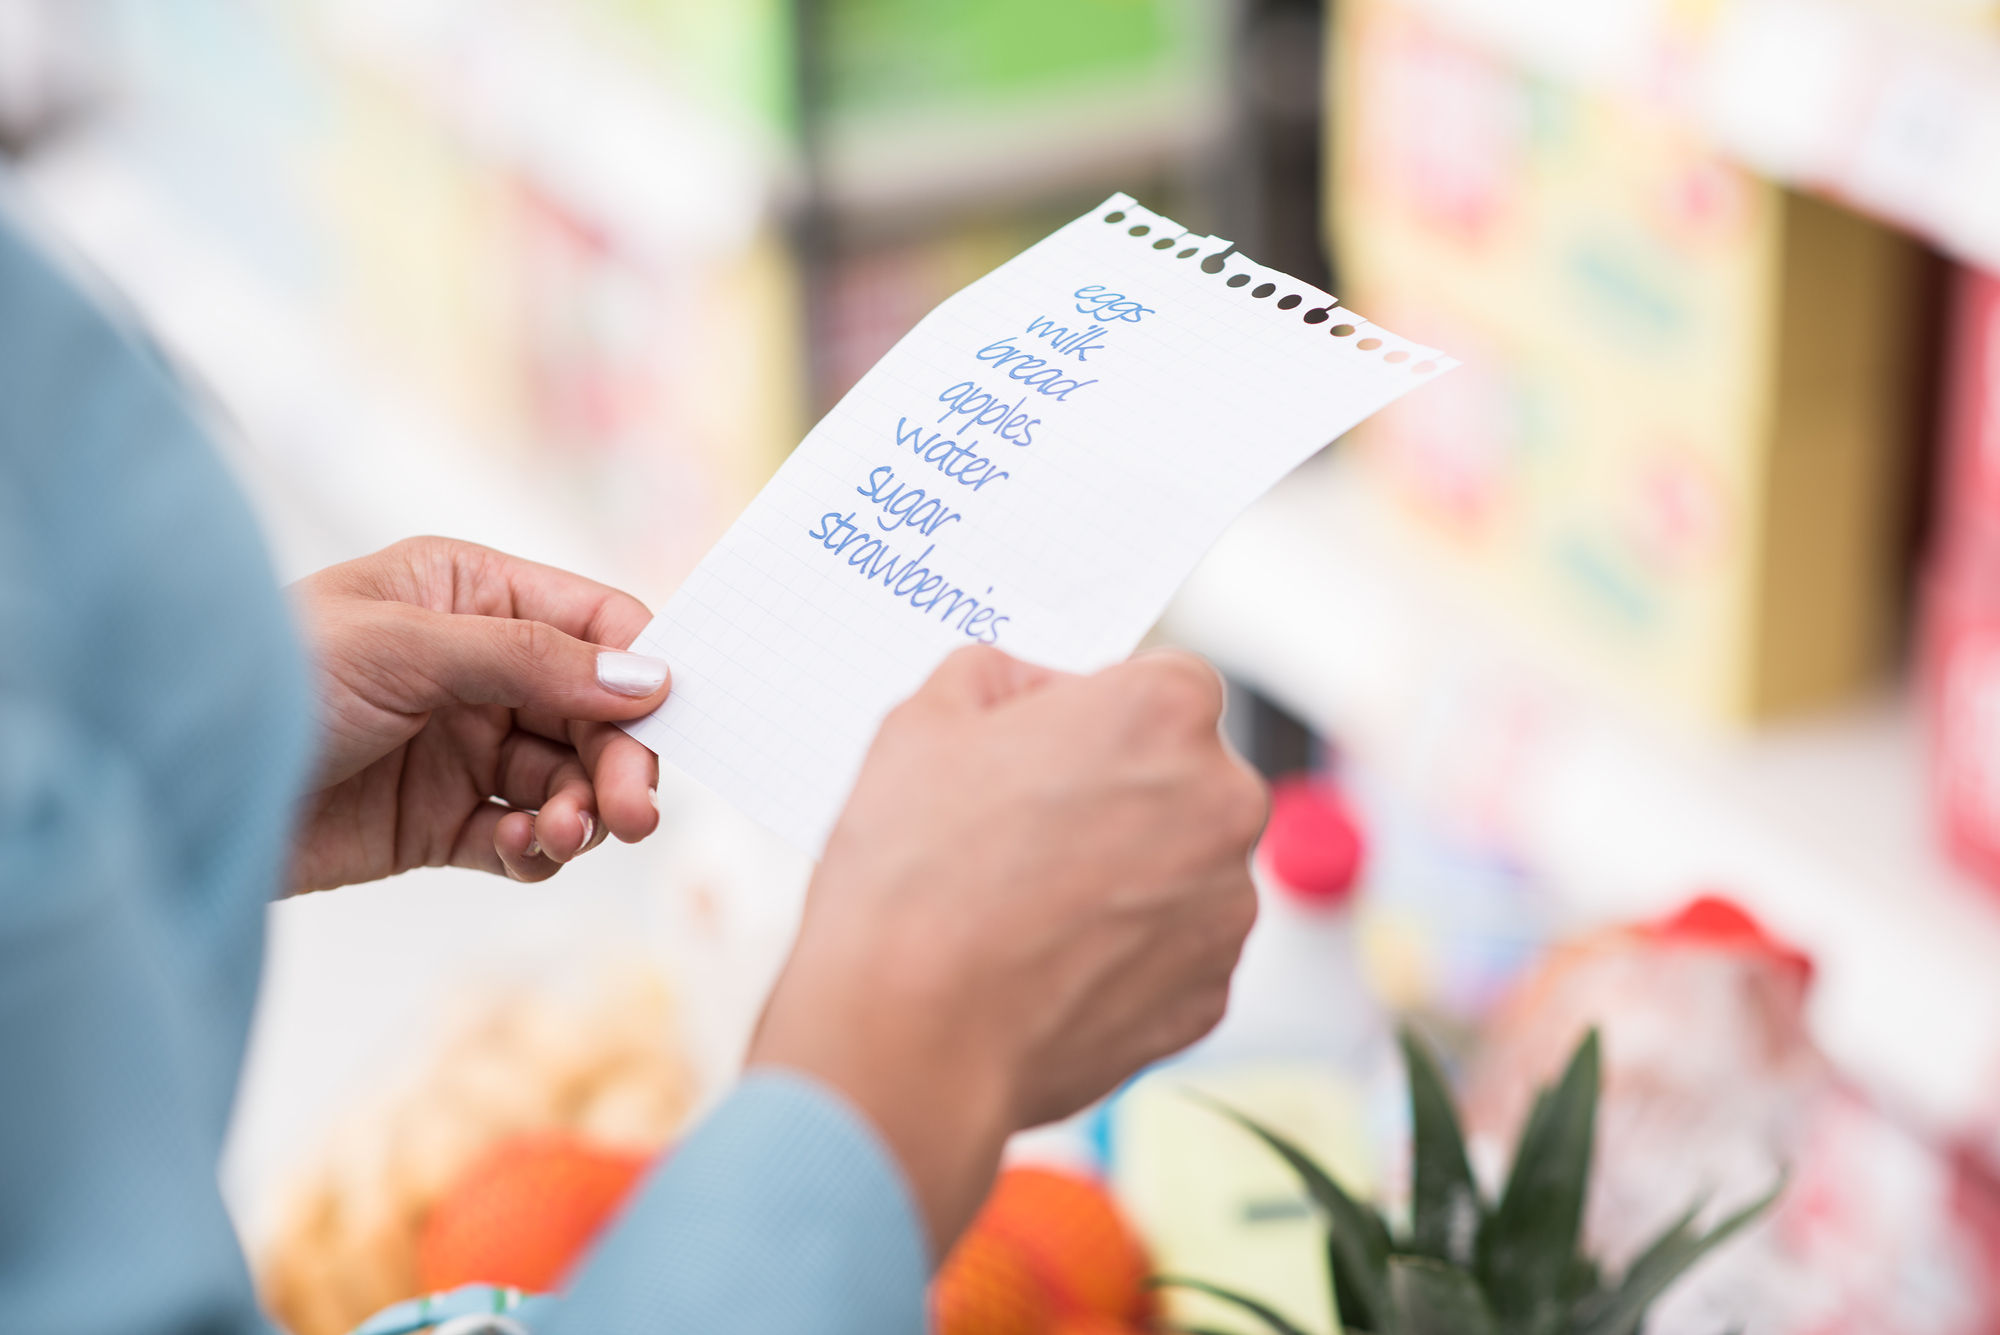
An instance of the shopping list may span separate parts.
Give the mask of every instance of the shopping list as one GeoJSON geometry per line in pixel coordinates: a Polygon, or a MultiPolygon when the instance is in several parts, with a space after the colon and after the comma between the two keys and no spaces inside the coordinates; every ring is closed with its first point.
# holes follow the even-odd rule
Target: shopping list
{"type": "Polygon", "coordinates": [[[1221,238],[1193,235],[1121,193],[943,302],[883,357],[810,433],[632,647],[668,659],[675,675],[669,701],[626,729],[651,749],[807,852],[821,852],[881,720],[957,647],[981,643],[1059,670],[1091,672],[1129,655],[1224,525],[1295,466],[1383,406],[1455,367],[1455,360],[1368,323],[1316,288],[1254,263],[1221,238]]]}

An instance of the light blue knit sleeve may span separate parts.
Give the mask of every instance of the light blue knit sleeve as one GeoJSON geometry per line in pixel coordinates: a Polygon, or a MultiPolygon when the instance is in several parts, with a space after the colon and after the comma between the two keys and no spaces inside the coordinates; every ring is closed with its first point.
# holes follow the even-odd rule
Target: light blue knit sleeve
{"type": "Polygon", "coordinates": [[[754,1070],[644,1185],[602,1240],[561,1299],[536,1303],[522,1314],[535,1335],[661,1335],[678,1332],[807,1335],[919,1335],[925,1328],[924,1292],[930,1267],[920,1217],[900,1168],[871,1126],[839,1096],[815,1082],[790,1072],[754,1070]]]}

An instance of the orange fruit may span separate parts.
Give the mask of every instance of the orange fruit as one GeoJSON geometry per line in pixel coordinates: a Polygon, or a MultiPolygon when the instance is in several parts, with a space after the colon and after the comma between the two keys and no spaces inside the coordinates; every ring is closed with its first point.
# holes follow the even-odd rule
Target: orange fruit
{"type": "Polygon", "coordinates": [[[1059,1313],[1103,1316],[1115,1322],[1140,1322],[1152,1316],[1151,1294],[1142,1286],[1149,1268],[1145,1253],[1105,1188],[1081,1176],[1043,1168],[1019,1167],[1003,1171],[972,1229],[1009,1240],[1033,1266],[1059,1313]]]}
{"type": "Polygon", "coordinates": [[[624,1200],[653,1160],[647,1155],[598,1148],[563,1133],[525,1135],[501,1142],[469,1166],[431,1208],[418,1241],[418,1273],[423,1292],[438,1292],[469,1283],[489,1283],[540,1292],[553,1291],[624,1200]]]}
{"type": "Polygon", "coordinates": [[[1049,1295],[1033,1266],[1011,1241],[975,1227],[962,1237],[935,1278],[931,1293],[935,1335],[1047,1335],[1053,1318],[1049,1295]]]}
{"type": "Polygon", "coordinates": [[[1093,1313],[1074,1313],[1059,1318],[1049,1330],[1049,1335],[1146,1335],[1147,1327],[1122,1320],[1093,1313]]]}

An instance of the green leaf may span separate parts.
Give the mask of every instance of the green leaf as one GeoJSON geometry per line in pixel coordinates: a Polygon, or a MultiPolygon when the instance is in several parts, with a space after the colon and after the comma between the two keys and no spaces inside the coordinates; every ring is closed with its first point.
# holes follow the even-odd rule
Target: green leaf
{"type": "Polygon", "coordinates": [[[1460,1123],[1447,1084],[1427,1044],[1406,1024],[1399,1033],[1407,1070],[1413,1132],[1412,1229],[1410,1251],[1461,1267],[1474,1265],[1477,1240],[1484,1212],[1466,1154],[1460,1123]]]}
{"type": "Polygon", "coordinates": [[[1747,1226],[1776,1200],[1786,1183],[1782,1176],[1765,1196],[1733,1214],[1705,1235],[1695,1235],[1692,1224],[1701,1207],[1697,1203],[1633,1262],[1618,1287],[1583,1305],[1577,1314],[1576,1335],[1637,1335],[1649,1305],[1699,1259],[1747,1226]]]}
{"type": "Polygon", "coordinates": [[[1203,1293],[1237,1306],[1259,1318],[1278,1335],[1306,1335],[1306,1333],[1275,1310],[1257,1300],[1231,1290],[1203,1281],[1186,1277],[1160,1276],[1148,1280],[1149,1286],[1159,1288],[1181,1288],[1203,1293]]]}
{"type": "Polygon", "coordinates": [[[1395,1256],[1388,1263],[1388,1285],[1402,1335],[1496,1335],[1498,1327],[1488,1303],[1475,1278],[1467,1271],[1429,1257],[1395,1256]]]}
{"type": "Polygon", "coordinates": [[[1601,1273],[1595,1261],[1579,1253],[1573,1259],[1570,1273],[1564,1289],[1564,1301],[1574,1310],[1577,1303],[1586,1302],[1601,1294],[1603,1287],[1601,1273]]]}
{"type": "Polygon", "coordinates": [[[1357,1204],[1319,1165],[1288,1141],[1218,1101],[1191,1090],[1190,1095],[1247,1128],[1281,1156],[1296,1173],[1327,1220],[1329,1273],[1335,1296],[1338,1324],[1365,1332],[1387,1332],[1386,1263],[1391,1247],[1387,1226],[1373,1209],[1357,1204]]]}
{"type": "Polygon", "coordinates": [[[1568,1295],[1589,1180],[1600,1077],[1600,1045],[1594,1028],[1581,1042],[1556,1088],[1540,1093],[1523,1130],[1503,1197],[1480,1231],[1477,1271],[1503,1335],[1553,1335],[1568,1323],[1568,1295]]]}

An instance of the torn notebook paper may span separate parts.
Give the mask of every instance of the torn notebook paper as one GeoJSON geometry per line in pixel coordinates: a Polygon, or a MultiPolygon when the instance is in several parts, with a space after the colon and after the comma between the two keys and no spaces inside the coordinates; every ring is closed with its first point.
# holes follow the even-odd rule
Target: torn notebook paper
{"type": "Polygon", "coordinates": [[[803,849],[820,853],[882,718],[957,647],[977,642],[1059,670],[1093,671],[1129,655],[1224,525],[1297,464],[1383,406],[1457,365],[1452,359],[1372,325],[1311,286],[1255,264],[1219,238],[1192,235],[1121,193],[945,301],[881,359],[810,433],[632,647],[671,662],[674,690],[660,710],[626,728],[650,748],[803,849]]]}

